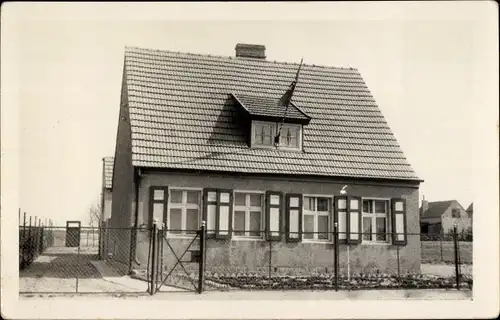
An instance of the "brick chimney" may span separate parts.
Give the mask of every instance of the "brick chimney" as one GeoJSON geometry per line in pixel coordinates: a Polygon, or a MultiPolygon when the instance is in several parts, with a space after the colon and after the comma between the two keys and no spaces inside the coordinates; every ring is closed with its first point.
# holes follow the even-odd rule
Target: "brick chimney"
{"type": "Polygon", "coordinates": [[[425,213],[428,209],[429,205],[428,207],[428,202],[429,201],[425,200],[425,196],[423,196],[421,210],[421,214],[425,213]]]}
{"type": "Polygon", "coordinates": [[[261,59],[265,59],[266,58],[265,53],[265,46],[263,45],[248,44],[238,43],[235,48],[236,53],[236,57],[247,58],[261,59]]]}

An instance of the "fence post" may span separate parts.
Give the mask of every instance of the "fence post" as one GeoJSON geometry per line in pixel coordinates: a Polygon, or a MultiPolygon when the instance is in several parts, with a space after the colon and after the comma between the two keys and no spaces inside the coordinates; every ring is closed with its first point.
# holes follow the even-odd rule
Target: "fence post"
{"type": "Polygon", "coordinates": [[[397,254],[397,272],[398,282],[400,282],[400,259],[399,248],[399,244],[396,244],[397,254]]]}
{"type": "Polygon", "coordinates": [[[456,280],[457,290],[460,290],[459,285],[459,274],[458,255],[458,247],[457,230],[457,226],[458,225],[454,224],[453,232],[454,240],[454,244],[455,262],[455,268],[456,280]]]}
{"type": "Polygon", "coordinates": [[[22,242],[22,266],[24,269],[25,263],[26,243],[26,212],[24,212],[23,217],[23,223],[22,242]]]}
{"type": "Polygon", "coordinates": [[[269,238],[269,271],[268,269],[269,276],[269,280],[268,281],[270,289],[271,287],[271,282],[272,264],[272,242],[270,236],[269,238]]]}
{"type": "Polygon", "coordinates": [[[441,261],[443,261],[444,260],[443,255],[443,235],[444,237],[443,232],[444,234],[442,227],[440,230],[440,238],[439,236],[440,242],[440,253],[441,261]]]}
{"type": "Polygon", "coordinates": [[[200,257],[199,266],[198,287],[198,292],[200,295],[203,291],[204,282],[205,260],[205,249],[206,227],[206,222],[202,221],[201,225],[200,234],[200,257]]]}
{"type": "Polygon", "coordinates": [[[153,223],[152,230],[152,235],[151,239],[152,243],[152,247],[151,266],[151,275],[150,284],[151,288],[150,295],[154,294],[156,290],[156,282],[155,284],[156,277],[155,273],[156,269],[156,249],[157,233],[157,229],[156,218],[153,223]]]}
{"type": "Polygon", "coordinates": [[[33,249],[32,250],[33,245],[32,232],[32,218],[31,215],[29,220],[28,235],[28,264],[30,264],[32,259],[33,249]]]}
{"type": "Polygon", "coordinates": [[[334,222],[334,281],[335,291],[338,291],[338,223],[336,222],[334,222]]]}

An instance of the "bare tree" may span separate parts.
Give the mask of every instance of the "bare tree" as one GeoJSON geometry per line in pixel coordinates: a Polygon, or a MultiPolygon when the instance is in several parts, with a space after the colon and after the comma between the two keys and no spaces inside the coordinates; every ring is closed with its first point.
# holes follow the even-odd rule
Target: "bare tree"
{"type": "Polygon", "coordinates": [[[101,204],[97,203],[93,204],[92,204],[89,209],[89,225],[92,226],[99,226],[102,211],[101,204]]]}

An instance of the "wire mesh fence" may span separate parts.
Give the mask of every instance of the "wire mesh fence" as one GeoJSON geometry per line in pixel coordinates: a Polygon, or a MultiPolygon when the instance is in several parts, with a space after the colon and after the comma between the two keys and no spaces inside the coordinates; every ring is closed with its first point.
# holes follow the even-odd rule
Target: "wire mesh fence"
{"type": "MultiPolygon", "coordinates": [[[[43,228],[43,234],[48,235],[46,243],[43,250],[31,260],[30,264],[20,268],[19,279],[19,290],[21,294],[46,293],[147,293],[147,283],[133,279],[128,276],[129,270],[128,262],[130,249],[124,249],[130,247],[130,236],[132,228],[75,227],[68,226],[49,226],[43,228]],[[112,246],[113,242],[108,239],[113,236],[115,241],[124,240],[118,245],[112,246]],[[123,259],[117,261],[117,257],[123,259]]],[[[20,226],[20,235],[27,229],[20,226]]],[[[26,249],[19,248],[21,252],[26,249]]]]}

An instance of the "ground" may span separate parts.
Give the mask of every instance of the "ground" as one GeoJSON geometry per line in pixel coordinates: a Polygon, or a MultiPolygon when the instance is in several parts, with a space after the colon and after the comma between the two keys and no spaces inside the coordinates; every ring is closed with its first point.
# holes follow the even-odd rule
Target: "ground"
{"type": "MultiPolygon", "coordinates": [[[[454,263],[455,259],[454,250],[454,243],[451,241],[421,241],[421,253],[422,263],[454,263]]],[[[459,241],[458,246],[460,254],[460,263],[465,264],[472,264],[472,242],[459,241]]]]}

